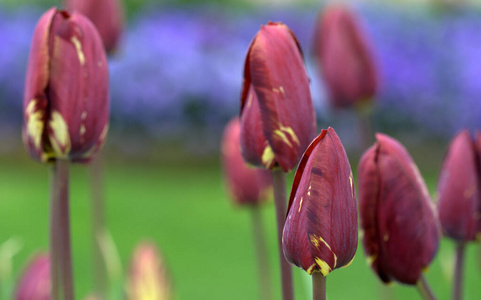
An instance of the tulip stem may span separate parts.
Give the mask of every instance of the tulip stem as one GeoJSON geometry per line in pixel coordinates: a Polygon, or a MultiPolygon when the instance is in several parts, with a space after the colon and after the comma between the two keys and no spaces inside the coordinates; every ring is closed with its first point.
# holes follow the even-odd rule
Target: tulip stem
{"type": "Polygon", "coordinates": [[[325,300],[326,298],[326,282],[327,277],[322,275],[323,274],[319,272],[315,272],[310,276],[312,276],[313,294],[313,300],[325,300]]]}
{"type": "Polygon", "coordinates": [[[272,295],[270,285],[270,279],[268,259],[267,252],[267,248],[265,242],[264,230],[262,222],[262,217],[260,209],[258,206],[252,206],[251,210],[252,222],[252,226],[257,257],[258,274],[261,287],[261,299],[268,300],[272,299],[272,295]]]}
{"type": "Polygon", "coordinates": [[[58,236],[57,249],[60,273],[62,280],[62,289],[64,293],[64,300],[73,300],[73,285],[72,262],[71,256],[70,233],[69,206],[69,160],[58,159],[56,163],[57,164],[56,171],[56,187],[58,192],[57,213],[58,227],[57,232],[58,236]]]}
{"type": "Polygon", "coordinates": [[[456,263],[455,268],[454,281],[453,298],[454,300],[458,300],[462,299],[462,293],[463,275],[465,244],[464,242],[458,242],[457,246],[456,247],[456,263]]]}
{"type": "Polygon", "coordinates": [[[421,294],[422,298],[428,300],[436,300],[436,298],[431,289],[428,283],[423,274],[422,273],[416,285],[420,294],[421,294]]]}
{"type": "Polygon", "coordinates": [[[94,293],[102,299],[107,299],[108,285],[105,260],[101,248],[101,238],[102,240],[105,225],[104,222],[104,211],[102,169],[102,160],[101,153],[98,153],[89,166],[90,176],[91,198],[92,241],[93,267],[94,293]]]}
{"type": "Polygon", "coordinates": [[[50,178],[51,184],[50,190],[51,195],[50,204],[50,260],[51,294],[51,300],[59,300],[59,278],[58,274],[59,270],[59,261],[58,263],[59,255],[59,245],[58,232],[59,228],[58,221],[59,196],[58,192],[57,171],[57,164],[55,163],[52,165],[50,178]]]}
{"type": "Polygon", "coordinates": [[[281,268],[281,276],[282,292],[283,300],[293,300],[292,270],[290,265],[285,258],[283,251],[282,241],[282,237],[283,231],[286,215],[287,206],[286,201],[286,185],[285,180],[286,174],[281,169],[277,169],[272,171],[273,184],[274,192],[274,198],[275,204],[277,225],[278,241],[279,256],[281,268]]]}

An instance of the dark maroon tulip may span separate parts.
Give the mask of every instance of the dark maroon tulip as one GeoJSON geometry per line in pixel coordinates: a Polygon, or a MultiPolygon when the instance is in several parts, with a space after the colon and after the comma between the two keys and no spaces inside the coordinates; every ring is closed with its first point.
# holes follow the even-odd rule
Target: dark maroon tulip
{"type": "Polygon", "coordinates": [[[157,300],[166,300],[173,299],[173,292],[170,280],[169,280],[165,264],[156,247],[150,243],[143,242],[138,245],[133,255],[130,267],[127,289],[127,300],[142,300],[146,299],[157,300]]]}
{"type": "Polygon", "coordinates": [[[110,53],[114,52],[117,47],[123,28],[124,18],[120,0],[65,0],[65,4],[68,10],[72,11],[76,11],[88,17],[96,27],[103,42],[106,52],[110,54],[110,53]]]}
{"type": "Polygon", "coordinates": [[[108,73],[106,57],[100,38],[95,28],[88,19],[77,13],[72,14],[52,8],[41,17],[37,25],[33,36],[27,70],[24,100],[24,123],[23,134],[24,142],[32,157],[43,162],[60,158],[80,161],[89,159],[102,145],[108,130],[109,103],[108,82],[108,73]]]}
{"type": "Polygon", "coordinates": [[[382,134],[376,134],[377,142],[364,153],[359,164],[358,177],[361,226],[364,233],[363,243],[368,262],[384,283],[394,280],[407,284],[416,284],[421,275],[421,271],[429,265],[437,252],[440,236],[440,227],[436,212],[423,179],[411,157],[402,145],[394,139],[382,134]]]}
{"type": "Polygon", "coordinates": [[[303,269],[309,274],[320,271],[324,277],[334,269],[348,266],[353,259],[357,248],[358,236],[357,205],[351,168],[344,148],[338,136],[331,127],[321,132],[309,146],[303,156],[296,172],[290,196],[288,213],[283,233],[283,249],[287,260],[293,264],[303,269]]]}
{"type": "Polygon", "coordinates": [[[50,263],[49,256],[45,254],[39,254],[31,261],[25,270],[17,285],[15,295],[15,300],[50,300],[51,289],[50,278],[50,263]]]}
{"type": "Polygon", "coordinates": [[[481,229],[481,202],[479,170],[476,147],[474,142],[467,130],[463,130],[455,136],[450,145],[443,164],[438,186],[438,196],[439,194],[438,207],[439,215],[444,234],[455,240],[462,241],[470,241],[475,240],[477,234],[481,229]]]}
{"type": "Polygon", "coordinates": [[[288,27],[284,23],[271,23],[263,25],[251,43],[246,58],[244,70],[244,78],[241,96],[241,141],[242,155],[247,162],[256,166],[262,166],[269,169],[279,166],[286,172],[294,168],[302,154],[316,133],[316,121],[309,88],[309,83],[298,41],[288,27]]]}
{"type": "Polygon", "coordinates": [[[234,118],[228,123],[224,131],[222,146],[223,164],[228,188],[236,204],[241,205],[257,205],[268,199],[269,192],[272,187],[272,183],[271,174],[266,170],[247,166],[241,155],[240,148],[240,123],[238,118],[234,118]]]}
{"type": "Polygon", "coordinates": [[[356,104],[372,100],[377,91],[378,85],[378,76],[377,69],[371,49],[367,37],[354,13],[347,6],[340,4],[333,4],[325,8],[316,26],[314,42],[314,54],[317,58],[320,69],[326,84],[326,87],[330,95],[331,104],[335,107],[347,107],[356,104]]]}

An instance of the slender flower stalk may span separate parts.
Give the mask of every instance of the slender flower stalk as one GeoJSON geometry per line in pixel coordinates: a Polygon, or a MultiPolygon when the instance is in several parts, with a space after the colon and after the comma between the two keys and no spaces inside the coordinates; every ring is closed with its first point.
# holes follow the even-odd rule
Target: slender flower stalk
{"type": "Polygon", "coordinates": [[[282,245],[282,234],[285,222],[287,209],[286,206],[286,187],[285,180],[286,174],[282,170],[278,169],[279,170],[273,170],[272,173],[274,192],[274,198],[276,213],[276,219],[278,239],[278,248],[280,252],[279,256],[280,260],[282,284],[282,293],[286,299],[293,299],[292,273],[292,269],[290,265],[287,261],[284,256],[282,245]]]}
{"type": "Polygon", "coordinates": [[[456,260],[455,265],[454,282],[453,295],[452,299],[456,300],[460,300],[464,298],[462,297],[463,283],[463,275],[464,263],[465,247],[465,243],[463,242],[458,242],[456,248],[456,260]]]}
{"type": "Polygon", "coordinates": [[[58,300],[60,291],[59,280],[59,252],[59,233],[58,235],[59,226],[58,222],[59,218],[59,211],[58,213],[59,205],[59,200],[57,176],[57,164],[53,164],[51,168],[51,176],[50,180],[51,184],[50,191],[51,196],[50,205],[50,260],[51,268],[50,272],[51,292],[51,300],[58,300]]]}
{"type": "Polygon", "coordinates": [[[313,300],[325,300],[326,298],[326,286],[327,276],[322,275],[322,273],[318,272],[316,272],[312,274],[313,295],[313,300]]]}
{"type": "Polygon", "coordinates": [[[257,207],[251,207],[252,227],[255,245],[256,249],[257,263],[260,285],[260,290],[261,299],[268,300],[272,299],[272,293],[271,288],[269,267],[267,251],[264,232],[265,232],[262,220],[261,210],[257,207]]]}
{"type": "Polygon", "coordinates": [[[436,300],[436,298],[426,279],[424,275],[421,275],[416,285],[417,288],[419,292],[423,299],[428,300],[436,300]]]}

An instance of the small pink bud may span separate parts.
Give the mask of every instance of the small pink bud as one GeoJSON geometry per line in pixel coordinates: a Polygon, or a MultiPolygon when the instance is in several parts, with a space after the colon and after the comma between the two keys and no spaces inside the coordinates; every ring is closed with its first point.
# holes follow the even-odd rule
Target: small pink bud
{"type": "Polygon", "coordinates": [[[77,13],[72,14],[52,8],[41,17],[37,25],[33,36],[28,64],[24,97],[24,118],[23,135],[24,143],[33,158],[43,162],[54,160],[58,158],[79,161],[88,160],[103,145],[108,129],[109,103],[107,59],[100,38],[95,28],[89,20],[82,15],[77,13]]]}
{"type": "Polygon", "coordinates": [[[227,125],[224,132],[222,144],[222,151],[224,170],[228,188],[236,204],[241,205],[257,205],[262,202],[267,200],[269,192],[272,187],[272,182],[270,173],[266,170],[257,168],[249,167],[245,162],[241,154],[240,147],[240,127],[239,118],[234,118],[227,125]]]}
{"type": "Polygon", "coordinates": [[[143,300],[147,299],[152,300],[164,300],[173,299],[173,293],[171,283],[168,276],[165,264],[162,258],[154,245],[150,243],[140,243],[137,247],[133,255],[130,266],[130,271],[128,280],[127,295],[127,300],[143,300]]]}
{"type": "Polygon", "coordinates": [[[247,163],[269,169],[280,167],[287,172],[296,166],[302,154],[316,133],[316,119],[309,88],[309,81],[304,64],[300,47],[297,40],[291,30],[284,23],[271,23],[263,25],[251,43],[246,57],[244,69],[244,78],[241,96],[241,142],[242,154],[247,163]]]}
{"type": "Polygon", "coordinates": [[[15,295],[15,300],[50,300],[51,291],[50,270],[50,261],[48,255],[44,254],[39,254],[34,257],[24,271],[17,285],[15,295]]]}
{"type": "Polygon", "coordinates": [[[334,129],[330,128],[322,131],[306,150],[297,169],[291,192],[287,217],[284,228],[282,241],[284,253],[288,261],[304,270],[309,274],[320,271],[324,277],[335,269],[348,266],[353,259],[357,248],[358,234],[357,206],[352,171],[344,148],[334,129]]]}

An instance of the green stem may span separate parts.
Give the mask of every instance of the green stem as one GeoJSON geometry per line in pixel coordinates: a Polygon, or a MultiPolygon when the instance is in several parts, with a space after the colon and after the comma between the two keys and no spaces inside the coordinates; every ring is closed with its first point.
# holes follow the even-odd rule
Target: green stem
{"type": "Polygon", "coordinates": [[[258,206],[253,206],[251,210],[252,221],[252,225],[254,240],[256,251],[259,281],[261,286],[260,290],[261,294],[261,299],[268,300],[272,299],[272,295],[271,291],[270,282],[269,266],[268,262],[267,249],[265,242],[264,230],[262,222],[262,217],[260,209],[258,206]]]}
{"type": "Polygon", "coordinates": [[[100,241],[102,239],[104,230],[104,213],[102,163],[102,158],[99,152],[90,165],[91,206],[92,234],[93,273],[94,287],[94,294],[100,297],[100,299],[107,299],[108,289],[108,285],[105,260],[103,256],[100,241]]]}
{"type": "Polygon", "coordinates": [[[456,247],[456,261],[454,279],[453,299],[458,300],[462,299],[462,293],[463,275],[465,244],[464,242],[458,242],[457,246],[456,247]]]}
{"type": "Polygon", "coordinates": [[[293,295],[292,272],[290,265],[285,258],[283,251],[282,240],[282,236],[286,215],[287,206],[286,201],[285,173],[281,169],[277,169],[272,171],[273,184],[274,192],[274,197],[276,212],[277,227],[279,256],[281,269],[281,276],[282,292],[283,300],[293,300],[293,295]]]}
{"type": "Polygon", "coordinates": [[[69,206],[69,160],[57,159],[57,187],[59,200],[58,203],[58,225],[59,248],[60,272],[63,282],[64,300],[74,300],[73,276],[72,267],[70,233],[69,206]]]}
{"type": "Polygon", "coordinates": [[[423,299],[430,300],[436,300],[436,298],[428,284],[423,274],[422,273],[416,285],[418,289],[418,290],[421,295],[423,299]]]}
{"type": "Polygon", "coordinates": [[[58,187],[57,164],[53,163],[51,170],[50,181],[51,181],[50,202],[50,263],[51,289],[51,300],[58,300],[60,291],[60,283],[58,274],[59,270],[59,247],[58,230],[59,226],[58,221],[59,196],[58,191],[58,187]]]}
{"type": "Polygon", "coordinates": [[[322,275],[323,274],[319,272],[315,272],[310,276],[312,276],[313,296],[313,300],[325,300],[326,298],[326,281],[327,277],[322,275]]]}

